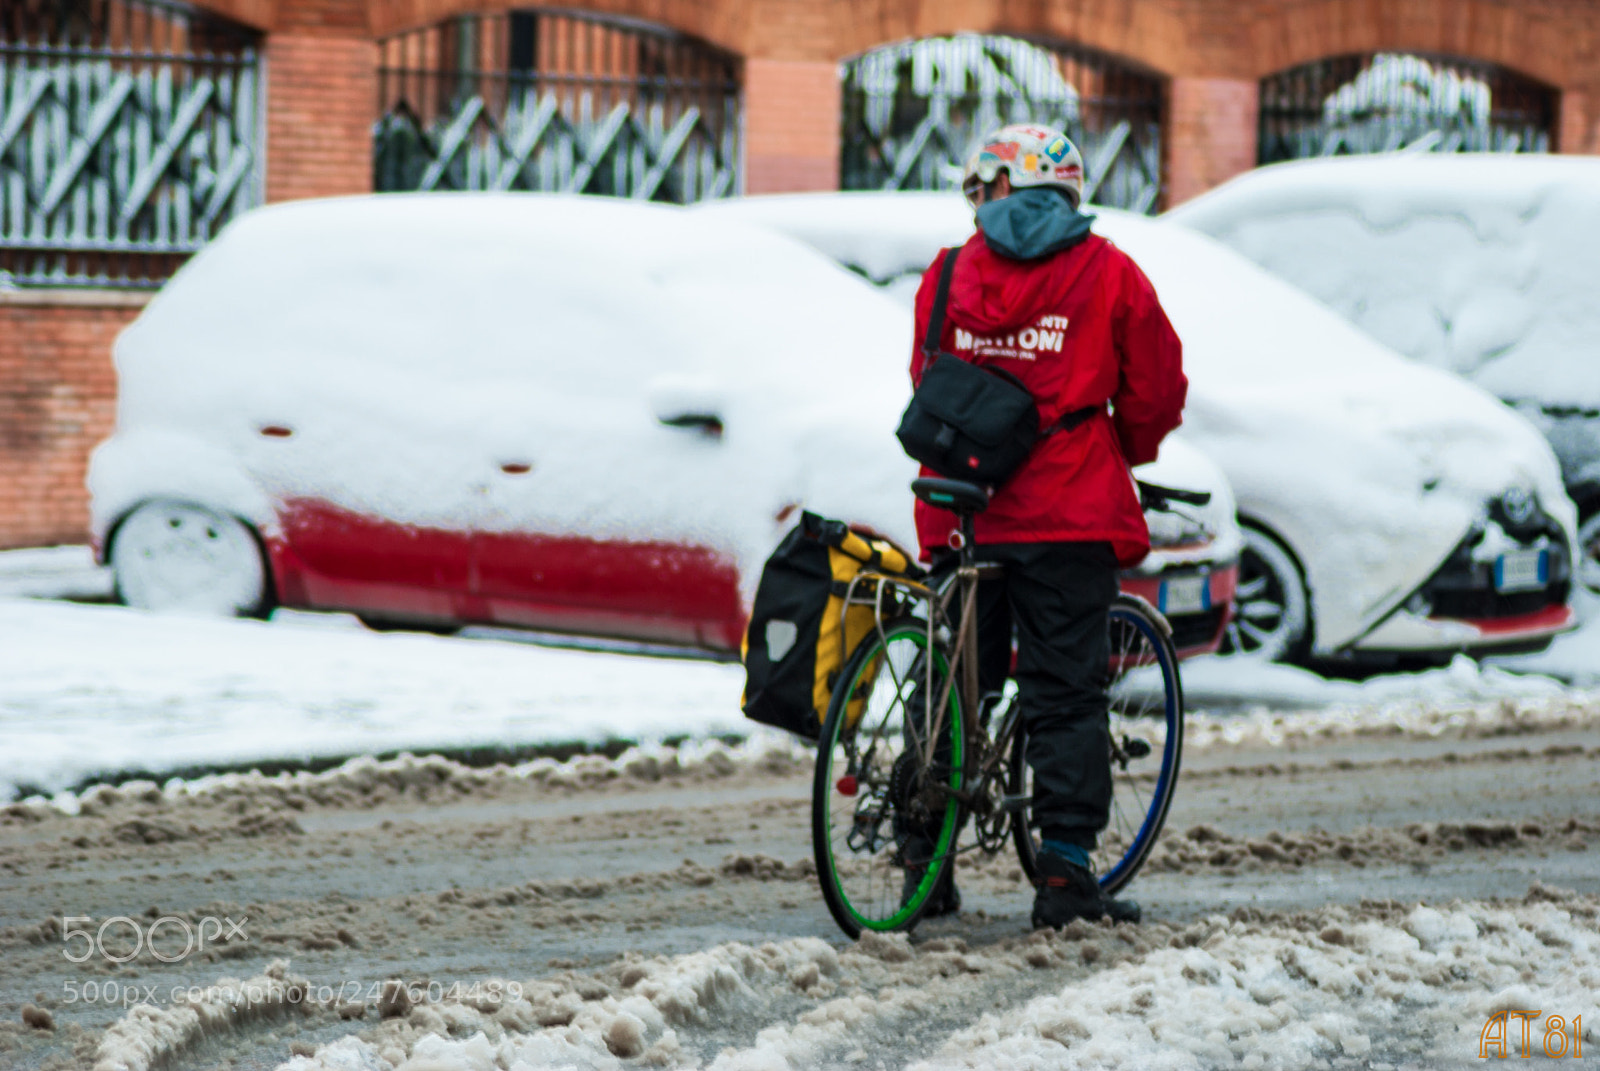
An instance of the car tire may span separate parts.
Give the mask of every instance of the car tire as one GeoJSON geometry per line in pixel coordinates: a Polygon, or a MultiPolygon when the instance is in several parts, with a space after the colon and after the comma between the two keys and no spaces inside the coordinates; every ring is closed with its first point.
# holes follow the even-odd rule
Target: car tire
{"type": "Polygon", "coordinates": [[[255,531],[239,518],[197,504],[161,499],[137,507],[119,523],[110,541],[109,554],[118,600],[133,608],[156,611],[179,611],[220,616],[260,616],[270,608],[269,574],[255,531]]]}
{"type": "Polygon", "coordinates": [[[1578,531],[1578,543],[1576,571],[1578,581],[1591,592],[1600,594],[1600,505],[1582,519],[1578,531]]]}
{"type": "Polygon", "coordinates": [[[1224,636],[1223,653],[1246,654],[1272,661],[1304,661],[1310,650],[1312,616],[1309,595],[1301,567],[1291,552],[1277,539],[1259,528],[1242,525],[1244,545],[1240,558],[1235,611],[1224,636]]]}

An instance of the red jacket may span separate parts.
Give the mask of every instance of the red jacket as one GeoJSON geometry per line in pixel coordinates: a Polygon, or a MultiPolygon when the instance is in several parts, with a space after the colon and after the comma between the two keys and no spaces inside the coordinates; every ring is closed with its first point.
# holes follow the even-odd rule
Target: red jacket
{"type": "MultiPolygon", "coordinates": [[[[1109,541],[1123,567],[1137,564],[1149,551],[1149,537],[1129,467],[1155,460],[1161,440],[1180,423],[1188,385],[1181,366],[1181,345],[1147,278],[1124,252],[1098,235],[1040,261],[1020,262],[993,253],[979,231],[963,247],[952,281],[940,348],[976,364],[999,367],[1017,376],[1035,396],[1043,428],[1072,410],[1097,406],[1103,411],[1074,429],[1046,437],[974,522],[978,543],[1109,541]]],[[[916,342],[910,370],[913,383],[919,383],[924,363],[922,349],[945,252],[925,272],[916,299],[916,342]]],[[[932,548],[946,546],[956,523],[953,514],[917,501],[916,522],[924,559],[932,548]]]]}

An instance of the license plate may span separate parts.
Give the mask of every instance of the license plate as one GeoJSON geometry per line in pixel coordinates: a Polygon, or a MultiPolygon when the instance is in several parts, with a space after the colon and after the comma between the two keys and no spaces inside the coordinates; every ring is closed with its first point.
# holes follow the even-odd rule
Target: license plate
{"type": "Polygon", "coordinates": [[[1210,608],[1208,576],[1190,576],[1163,580],[1160,588],[1159,609],[1165,614],[1179,614],[1203,611],[1210,608]]]}
{"type": "Polygon", "coordinates": [[[1512,592],[1541,589],[1547,586],[1549,579],[1548,551],[1542,550],[1528,550],[1500,555],[1495,561],[1494,572],[1495,589],[1500,592],[1512,592]]]}

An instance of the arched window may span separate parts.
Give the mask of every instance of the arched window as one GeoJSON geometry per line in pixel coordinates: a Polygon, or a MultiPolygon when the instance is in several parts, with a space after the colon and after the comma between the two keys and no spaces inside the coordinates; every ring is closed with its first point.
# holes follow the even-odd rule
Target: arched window
{"type": "Polygon", "coordinates": [[[258,39],[253,32],[189,6],[160,0],[5,0],[0,5],[0,285],[155,287],[234,215],[260,202],[258,39]]]}
{"type": "Polygon", "coordinates": [[[380,112],[375,139],[376,190],[531,190],[594,193],[685,203],[736,192],[739,160],[740,63],[737,57],[698,40],[638,21],[564,11],[524,10],[506,14],[466,16],[380,41],[380,112]]]}
{"type": "Polygon", "coordinates": [[[1507,69],[1482,61],[1393,53],[1335,56],[1263,78],[1260,89],[1259,163],[1325,155],[1356,154],[1406,149],[1441,151],[1545,152],[1550,150],[1556,103],[1555,91],[1507,69]]]}
{"type": "Polygon", "coordinates": [[[1085,156],[1087,201],[1144,212],[1156,210],[1161,184],[1161,135],[1164,87],[1160,77],[1088,49],[993,36],[961,35],[902,42],[870,51],[844,63],[841,186],[845,189],[934,189],[959,187],[962,164],[975,139],[1004,122],[1034,122],[1065,129],[1085,156]]]}

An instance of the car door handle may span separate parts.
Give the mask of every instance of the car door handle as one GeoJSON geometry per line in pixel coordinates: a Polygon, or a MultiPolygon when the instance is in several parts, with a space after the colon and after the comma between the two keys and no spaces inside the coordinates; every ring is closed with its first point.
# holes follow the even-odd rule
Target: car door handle
{"type": "Polygon", "coordinates": [[[714,413],[683,413],[657,417],[664,426],[697,430],[708,438],[719,439],[723,434],[724,426],[720,416],[714,413]]]}

